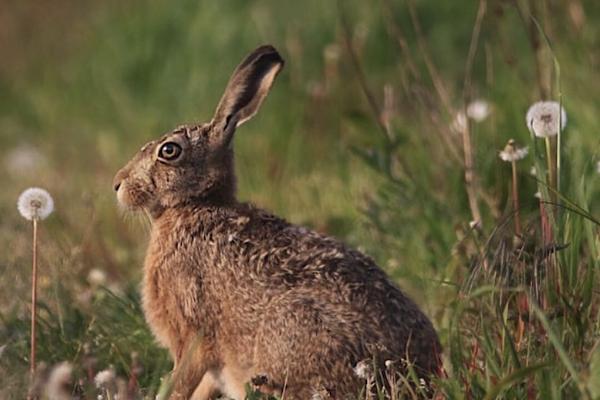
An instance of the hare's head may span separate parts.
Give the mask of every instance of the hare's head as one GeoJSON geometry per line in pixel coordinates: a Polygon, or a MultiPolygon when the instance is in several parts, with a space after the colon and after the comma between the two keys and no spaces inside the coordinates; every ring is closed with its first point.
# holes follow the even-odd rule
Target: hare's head
{"type": "Polygon", "coordinates": [[[252,117],[258,110],[283,64],[282,58],[272,46],[261,46],[246,57],[234,72],[218,105],[213,119],[208,123],[182,126],[144,145],[128,164],[117,173],[113,183],[119,202],[129,208],[136,209],[140,208],[148,210],[154,216],[158,215],[165,209],[191,203],[227,204],[235,201],[235,180],[233,160],[232,139],[237,127],[252,117]]]}

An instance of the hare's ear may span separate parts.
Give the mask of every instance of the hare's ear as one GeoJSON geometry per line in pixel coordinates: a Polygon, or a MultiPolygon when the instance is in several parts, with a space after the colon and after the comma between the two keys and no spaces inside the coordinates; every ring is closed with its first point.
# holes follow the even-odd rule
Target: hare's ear
{"type": "Polygon", "coordinates": [[[275,48],[269,45],[265,45],[256,49],[245,58],[233,73],[216,110],[214,118],[215,128],[221,131],[217,134],[226,144],[230,140],[235,128],[255,115],[266,96],[276,76],[285,63],[275,48]]]}

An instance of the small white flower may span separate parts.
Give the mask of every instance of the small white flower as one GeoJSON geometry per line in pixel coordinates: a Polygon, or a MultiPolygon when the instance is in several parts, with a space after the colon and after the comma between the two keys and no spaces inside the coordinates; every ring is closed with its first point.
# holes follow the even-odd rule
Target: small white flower
{"type": "Polygon", "coordinates": [[[538,137],[548,137],[557,135],[559,131],[559,126],[561,131],[565,128],[567,121],[567,116],[563,107],[558,103],[554,101],[543,101],[534,103],[529,109],[526,115],[526,123],[530,131],[538,137]]]}
{"type": "Polygon", "coordinates": [[[456,115],[453,121],[450,126],[451,130],[456,133],[460,133],[464,132],[467,128],[467,118],[464,112],[460,110],[456,115]]]}
{"type": "Polygon", "coordinates": [[[17,204],[20,214],[25,218],[29,220],[42,220],[48,217],[54,211],[54,203],[52,198],[46,190],[34,187],[25,190],[19,197],[17,204]]]}
{"type": "Polygon", "coordinates": [[[510,139],[504,149],[498,154],[503,161],[510,162],[518,161],[524,158],[528,153],[527,147],[521,148],[516,147],[514,139],[510,139]]]}
{"type": "Polygon", "coordinates": [[[93,268],[93,269],[89,271],[87,278],[88,282],[93,286],[104,286],[106,282],[107,279],[106,274],[103,270],[97,268],[93,268]]]}
{"type": "Polygon", "coordinates": [[[97,388],[109,388],[113,386],[116,378],[115,372],[112,368],[110,369],[106,369],[101,371],[97,373],[94,379],[95,384],[97,388]]]}
{"type": "Polygon", "coordinates": [[[356,376],[362,379],[367,379],[369,378],[371,373],[371,369],[369,364],[368,362],[363,360],[356,364],[354,368],[354,372],[356,376]]]}
{"type": "Polygon", "coordinates": [[[45,393],[48,399],[53,400],[69,400],[72,398],[71,393],[72,365],[67,362],[62,362],[54,367],[51,371],[45,388],[45,393]]]}
{"type": "Polygon", "coordinates": [[[467,107],[466,112],[467,116],[476,122],[481,122],[487,118],[490,114],[491,108],[488,102],[482,99],[478,99],[471,102],[467,107]]]}

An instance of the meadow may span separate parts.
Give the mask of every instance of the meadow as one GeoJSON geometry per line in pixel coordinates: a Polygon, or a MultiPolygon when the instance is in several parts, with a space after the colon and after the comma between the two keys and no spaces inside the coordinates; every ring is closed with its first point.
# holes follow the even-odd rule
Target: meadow
{"type": "MultiPolygon", "coordinates": [[[[436,399],[600,399],[600,117],[600,3],[592,0],[385,0],[227,1],[167,0],[116,2],[58,0],[49,5],[42,2],[8,1],[0,12],[0,119],[2,189],[0,193],[0,368],[0,399],[24,398],[29,386],[31,223],[20,216],[15,205],[22,190],[35,185],[47,189],[54,198],[55,212],[39,224],[39,276],[36,390],[45,398],[155,398],[172,366],[167,353],[155,343],[141,312],[139,286],[149,224],[144,216],[120,212],[110,183],[115,173],[147,141],[183,123],[208,120],[233,67],[250,49],[269,42],[281,51],[287,63],[258,116],[239,130],[235,140],[239,196],[289,220],[338,237],[372,256],[432,319],[444,346],[444,372],[433,384],[436,399]],[[566,110],[566,127],[556,136],[538,139],[526,115],[531,105],[541,100],[556,101],[566,110]],[[525,147],[527,156],[504,159],[525,147]]],[[[408,388],[398,388],[398,393],[378,393],[378,398],[419,397],[408,388]]]]}

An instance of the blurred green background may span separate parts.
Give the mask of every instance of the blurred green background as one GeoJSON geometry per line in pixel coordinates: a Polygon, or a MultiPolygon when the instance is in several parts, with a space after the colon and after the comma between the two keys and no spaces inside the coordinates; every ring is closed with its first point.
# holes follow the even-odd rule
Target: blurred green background
{"type": "MultiPolygon", "coordinates": [[[[114,174],[143,144],[182,123],[209,120],[232,70],[247,53],[264,42],[276,46],[287,64],[257,117],[238,131],[235,141],[240,199],[256,203],[289,220],[334,235],[372,255],[428,313],[447,344],[448,308],[470,273],[473,251],[466,239],[472,217],[465,192],[461,137],[451,127],[465,99],[486,99],[492,113],[484,122],[471,124],[475,166],[479,180],[484,232],[489,233],[508,214],[510,169],[497,156],[510,137],[533,148],[524,117],[529,105],[544,95],[556,99],[560,93],[570,121],[564,139],[563,192],[592,213],[598,215],[598,179],[600,64],[600,3],[592,0],[487,1],[470,73],[468,58],[479,1],[388,0],[222,1],[7,1],[0,8],[0,123],[1,153],[0,232],[0,318],[0,394],[6,399],[23,389],[27,361],[31,226],[17,214],[15,202],[20,192],[31,185],[46,188],[55,198],[56,211],[41,227],[41,275],[40,298],[43,303],[40,358],[50,365],[63,359],[77,363],[92,353],[98,369],[114,365],[122,376],[131,375],[131,351],[140,354],[145,368],[141,381],[148,391],[155,390],[170,364],[164,352],[155,347],[142,319],[137,291],[149,225],[143,218],[120,213],[110,184],[114,174]],[[106,274],[99,290],[88,276],[94,269],[106,274]],[[542,29],[561,68],[558,74],[542,29]],[[547,94],[539,77],[548,73],[547,94]],[[465,75],[471,82],[465,98],[465,75]],[[387,137],[376,120],[386,123],[387,137]]],[[[536,182],[527,174],[533,162],[525,160],[519,174],[525,216],[535,212],[536,182]]],[[[598,255],[586,251],[582,263],[595,264],[598,255]]],[[[592,336],[599,334],[594,319],[592,336]]]]}

